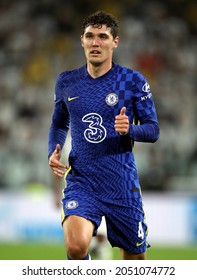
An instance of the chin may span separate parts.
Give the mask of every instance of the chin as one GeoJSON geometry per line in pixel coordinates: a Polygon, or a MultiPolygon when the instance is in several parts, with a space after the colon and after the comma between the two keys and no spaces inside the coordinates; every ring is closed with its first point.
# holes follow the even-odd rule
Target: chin
{"type": "Polygon", "coordinates": [[[92,58],[89,62],[94,66],[98,66],[97,67],[101,65],[102,63],[103,62],[96,60],[92,60],[92,58]]]}

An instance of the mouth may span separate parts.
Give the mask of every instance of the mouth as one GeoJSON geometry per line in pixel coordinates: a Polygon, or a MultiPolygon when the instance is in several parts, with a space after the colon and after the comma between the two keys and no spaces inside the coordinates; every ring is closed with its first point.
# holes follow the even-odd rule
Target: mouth
{"type": "Polygon", "coordinates": [[[89,53],[93,55],[98,55],[102,53],[96,50],[93,50],[89,53]]]}

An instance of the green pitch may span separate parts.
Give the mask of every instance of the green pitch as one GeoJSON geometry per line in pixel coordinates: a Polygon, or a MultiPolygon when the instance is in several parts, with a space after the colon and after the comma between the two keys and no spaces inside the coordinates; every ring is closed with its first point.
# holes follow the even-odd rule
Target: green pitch
{"type": "MultiPolygon", "coordinates": [[[[12,244],[4,244],[0,243],[0,260],[65,260],[66,258],[65,250],[62,244],[58,244],[52,245],[33,243],[33,244],[26,243],[12,244]]],[[[197,243],[196,246],[188,247],[151,247],[147,252],[149,260],[197,260],[197,243]]],[[[114,259],[119,259],[119,251],[116,247],[113,251],[114,259]]]]}

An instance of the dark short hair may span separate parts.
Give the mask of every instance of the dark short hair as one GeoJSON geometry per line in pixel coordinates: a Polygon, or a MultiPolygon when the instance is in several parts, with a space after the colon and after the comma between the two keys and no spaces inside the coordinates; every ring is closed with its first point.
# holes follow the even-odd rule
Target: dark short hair
{"type": "Polygon", "coordinates": [[[101,25],[106,25],[107,27],[111,29],[111,33],[113,37],[114,38],[118,36],[119,31],[119,27],[117,19],[112,15],[108,13],[102,11],[98,11],[92,14],[91,14],[84,19],[82,25],[82,34],[84,34],[86,28],[91,25],[92,26],[94,26],[100,28],[103,26],[101,25]]]}

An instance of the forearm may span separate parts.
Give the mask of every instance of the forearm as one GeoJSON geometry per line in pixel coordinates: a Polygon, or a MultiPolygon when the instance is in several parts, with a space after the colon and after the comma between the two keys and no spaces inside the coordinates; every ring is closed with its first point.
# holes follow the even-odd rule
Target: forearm
{"type": "Polygon", "coordinates": [[[147,142],[152,143],[156,142],[159,138],[159,135],[160,131],[158,123],[156,122],[150,121],[152,122],[142,124],[140,125],[130,125],[129,131],[129,135],[134,141],[139,142],[147,142]]]}
{"type": "Polygon", "coordinates": [[[62,149],[66,140],[67,133],[69,129],[69,116],[67,111],[66,110],[62,111],[58,110],[55,106],[52,118],[51,127],[50,125],[48,136],[48,159],[54,151],[56,147],[57,144],[60,144],[61,149],[62,149]]]}
{"type": "Polygon", "coordinates": [[[49,130],[48,141],[48,159],[54,151],[56,147],[57,144],[60,144],[61,148],[62,149],[64,145],[66,138],[67,132],[68,130],[64,128],[58,128],[56,127],[52,124],[49,130]]]}

